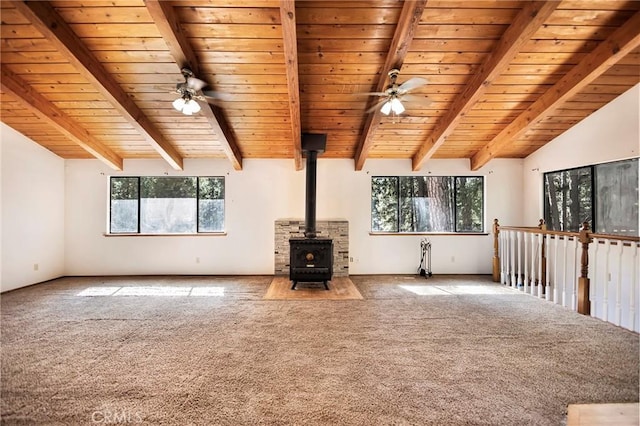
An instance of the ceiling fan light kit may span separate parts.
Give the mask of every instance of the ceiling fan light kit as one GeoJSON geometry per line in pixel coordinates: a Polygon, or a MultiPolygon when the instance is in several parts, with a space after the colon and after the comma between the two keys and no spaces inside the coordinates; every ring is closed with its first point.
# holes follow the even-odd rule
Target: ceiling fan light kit
{"type": "Polygon", "coordinates": [[[183,96],[173,101],[173,106],[177,111],[181,112],[186,115],[192,115],[200,111],[201,109],[200,105],[189,96],[184,94],[183,96]]]}
{"type": "Polygon", "coordinates": [[[199,112],[201,108],[200,104],[193,98],[203,98],[198,96],[197,92],[207,85],[205,82],[199,79],[195,78],[193,72],[188,68],[182,68],[181,71],[185,81],[176,85],[176,92],[181,95],[179,98],[173,101],[172,106],[178,111],[186,115],[192,115],[199,112]]]}
{"type": "Polygon", "coordinates": [[[381,112],[385,115],[389,115],[392,111],[396,115],[403,113],[405,109],[400,100],[396,97],[392,97],[392,98],[384,103],[381,108],[381,112]]]}
{"type": "Polygon", "coordinates": [[[375,92],[370,94],[385,98],[374,106],[371,111],[379,106],[381,114],[388,115],[392,114],[395,116],[402,114],[406,109],[402,102],[403,96],[405,101],[413,102],[409,98],[419,101],[420,104],[425,105],[429,102],[427,98],[417,97],[409,94],[409,92],[428,83],[426,79],[419,77],[413,77],[401,84],[397,84],[396,80],[399,74],[399,69],[393,69],[388,72],[390,83],[387,87],[384,92],[375,92]]]}

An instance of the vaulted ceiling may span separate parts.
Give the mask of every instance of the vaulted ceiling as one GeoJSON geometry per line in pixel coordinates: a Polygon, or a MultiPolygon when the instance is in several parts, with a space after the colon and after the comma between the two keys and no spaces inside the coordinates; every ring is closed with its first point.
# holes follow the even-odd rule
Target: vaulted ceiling
{"type": "Polygon", "coordinates": [[[185,158],[227,158],[238,171],[246,158],[290,158],[298,170],[302,168],[301,132],[327,133],[325,158],[354,158],[355,170],[361,170],[368,158],[410,158],[415,171],[432,158],[468,158],[474,171],[494,158],[524,158],[640,81],[640,2],[615,0],[497,1],[364,0],[360,1],[266,0],[158,0],[68,1],[1,1],[1,120],[64,159],[97,158],[117,170],[123,169],[123,159],[162,158],[179,171],[185,158]],[[399,69],[398,84],[417,76],[429,82],[412,92],[421,102],[406,102],[404,114],[385,116],[376,106],[380,98],[369,93],[384,91],[389,84],[388,70],[399,69]],[[177,83],[183,82],[182,67],[188,67],[217,94],[215,102],[200,101],[203,109],[191,117],[172,108],[177,83]]]}

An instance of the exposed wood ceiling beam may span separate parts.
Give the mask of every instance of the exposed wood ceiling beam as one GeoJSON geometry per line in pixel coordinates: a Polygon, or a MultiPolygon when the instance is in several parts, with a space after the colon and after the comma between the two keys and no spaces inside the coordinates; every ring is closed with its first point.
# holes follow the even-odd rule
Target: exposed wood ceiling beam
{"type": "Polygon", "coordinates": [[[462,119],[473,107],[496,78],[505,70],[524,44],[528,42],[536,31],[548,18],[561,2],[559,1],[532,1],[526,3],[501,38],[498,45],[485,60],[445,115],[439,120],[434,129],[412,158],[412,169],[417,172],[428,159],[432,157],[439,148],[454,131],[462,119]]]}
{"type": "Polygon", "coordinates": [[[280,13],[283,38],[286,74],[289,98],[289,105],[291,124],[291,130],[292,140],[294,144],[294,153],[295,170],[302,170],[301,137],[301,124],[298,65],[295,4],[295,0],[282,0],[280,4],[280,13]]]}
{"type": "MultiPolygon", "coordinates": [[[[419,23],[427,2],[427,0],[405,1],[399,19],[385,62],[384,66],[376,87],[375,91],[380,92],[385,90],[388,70],[395,68],[400,70],[403,64],[416,29],[419,23]]],[[[379,108],[376,108],[368,114],[365,123],[360,139],[356,148],[355,161],[355,169],[361,171],[373,144],[373,137],[376,130],[379,126],[381,113],[379,108]]],[[[374,107],[375,99],[369,103],[368,108],[374,107]]]]}
{"type": "Polygon", "coordinates": [[[74,67],[87,80],[117,109],[130,124],[135,127],[164,159],[176,170],[183,170],[183,158],[146,116],[130,97],[123,90],[92,53],[82,42],[49,2],[39,1],[12,1],[11,4],[41,33],[45,36],[74,67]]]}
{"type": "Polygon", "coordinates": [[[534,125],[550,115],[564,103],[583,89],[621,59],[640,45],[640,11],[636,13],[584,58],[555,84],[550,88],[471,158],[471,170],[477,170],[499,154],[502,148],[522,135],[534,125]]]}
{"type": "MultiPolygon", "coordinates": [[[[194,73],[196,77],[201,78],[197,57],[191,46],[181,30],[179,21],[169,1],[145,0],[145,5],[167,45],[174,59],[180,68],[187,67],[194,73]]],[[[218,139],[226,156],[232,164],[235,170],[242,170],[242,156],[237,144],[234,134],[226,119],[222,110],[213,104],[201,109],[202,113],[207,119],[218,139]]]]}
{"type": "Polygon", "coordinates": [[[195,54],[191,48],[189,42],[180,29],[180,23],[174,12],[172,5],[168,1],[145,0],[144,3],[153,20],[169,49],[175,61],[179,67],[187,67],[197,74],[199,71],[198,62],[195,54]]]}
{"type": "Polygon", "coordinates": [[[3,64],[1,68],[1,75],[0,84],[3,91],[12,95],[27,109],[36,115],[101,161],[116,170],[123,170],[123,159],[112,150],[94,137],[82,126],[69,117],[55,105],[38,93],[20,77],[3,64]]]}

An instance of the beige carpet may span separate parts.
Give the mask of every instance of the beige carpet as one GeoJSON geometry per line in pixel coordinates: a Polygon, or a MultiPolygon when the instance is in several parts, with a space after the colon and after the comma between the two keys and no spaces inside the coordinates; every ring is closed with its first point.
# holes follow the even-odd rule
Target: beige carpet
{"type": "Polygon", "coordinates": [[[253,277],[99,277],[65,278],[1,295],[1,358],[0,415],[5,425],[81,425],[104,424],[201,425],[564,425],[569,404],[638,402],[639,392],[639,335],[496,284],[487,277],[350,276],[364,299],[358,300],[264,300],[273,277],[253,277]]]}
{"type": "Polygon", "coordinates": [[[344,277],[333,278],[328,284],[329,290],[326,291],[322,283],[313,283],[299,282],[294,290],[291,289],[291,281],[286,277],[276,276],[272,281],[264,297],[267,300],[347,300],[362,299],[362,296],[349,277],[344,277]]]}

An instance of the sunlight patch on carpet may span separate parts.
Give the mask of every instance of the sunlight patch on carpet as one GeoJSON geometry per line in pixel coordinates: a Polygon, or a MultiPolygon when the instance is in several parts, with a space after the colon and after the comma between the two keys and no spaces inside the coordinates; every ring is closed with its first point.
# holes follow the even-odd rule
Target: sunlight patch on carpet
{"type": "Polygon", "coordinates": [[[404,290],[408,291],[417,295],[449,295],[451,294],[444,291],[437,287],[425,285],[401,285],[397,286],[404,290]]]}
{"type": "Polygon", "coordinates": [[[515,294],[511,289],[500,286],[482,285],[444,285],[440,286],[432,285],[398,285],[398,287],[417,295],[426,296],[439,296],[462,295],[482,295],[505,294],[515,294]]]}
{"type": "Polygon", "coordinates": [[[86,297],[115,296],[152,296],[175,297],[224,297],[224,287],[210,286],[195,287],[177,286],[129,286],[125,287],[103,286],[97,286],[95,287],[90,287],[77,294],[77,296],[86,297]]]}
{"type": "Polygon", "coordinates": [[[449,286],[441,286],[445,291],[455,294],[484,295],[499,294],[516,294],[513,290],[507,287],[495,285],[453,285],[449,286]]]}

